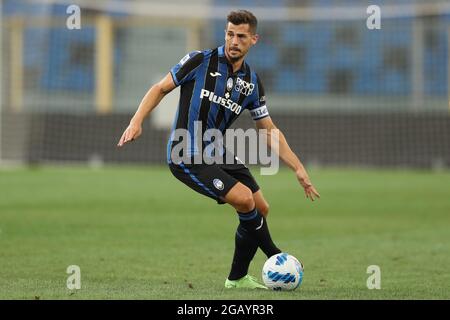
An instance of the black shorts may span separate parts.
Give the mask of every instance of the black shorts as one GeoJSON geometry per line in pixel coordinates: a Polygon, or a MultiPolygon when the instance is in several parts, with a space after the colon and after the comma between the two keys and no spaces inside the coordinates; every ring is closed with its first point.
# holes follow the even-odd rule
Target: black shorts
{"type": "Polygon", "coordinates": [[[213,164],[209,165],[205,164],[178,164],[170,163],[169,166],[172,173],[176,178],[192,189],[201,194],[216,200],[219,205],[225,203],[223,200],[225,196],[236,183],[240,182],[249,188],[254,193],[260,189],[254,178],[246,166],[242,164],[213,164]]]}

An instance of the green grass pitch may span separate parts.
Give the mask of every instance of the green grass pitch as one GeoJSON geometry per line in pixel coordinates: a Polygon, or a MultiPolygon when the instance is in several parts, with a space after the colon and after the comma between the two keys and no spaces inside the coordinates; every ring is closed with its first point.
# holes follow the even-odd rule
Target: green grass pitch
{"type": "MultiPolygon", "coordinates": [[[[231,206],[217,206],[212,200],[197,194],[176,180],[166,167],[108,167],[101,169],[77,167],[41,167],[34,169],[0,169],[0,299],[450,299],[450,172],[438,172],[396,170],[310,169],[310,175],[322,197],[318,202],[307,201],[293,174],[284,168],[275,176],[259,176],[257,168],[251,168],[271,206],[268,222],[273,238],[279,247],[299,258],[305,265],[304,281],[298,290],[291,292],[227,290],[223,287],[230,266],[234,242],[234,233],[238,220],[231,206]],[[81,270],[81,290],[70,291],[66,286],[68,265],[78,265],[81,270]],[[368,265],[378,265],[381,270],[381,290],[369,290],[366,286],[368,265]]],[[[259,250],[250,268],[250,273],[260,278],[265,257],[259,250]]]]}

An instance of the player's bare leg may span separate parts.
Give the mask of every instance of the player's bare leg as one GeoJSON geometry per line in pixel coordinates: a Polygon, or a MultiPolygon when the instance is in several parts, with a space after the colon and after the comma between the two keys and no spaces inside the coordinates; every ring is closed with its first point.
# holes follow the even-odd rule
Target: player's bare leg
{"type": "Polygon", "coordinates": [[[250,189],[242,183],[238,182],[226,195],[224,199],[227,203],[234,207],[238,212],[249,212],[255,208],[255,201],[252,193],[250,189]]]}
{"type": "Polygon", "coordinates": [[[261,190],[257,191],[258,192],[253,193],[253,198],[258,212],[266,218],[269,212],[269,205],[265,198],[264,198],[263,194],[261,190]]]}
{"type": "Polygon", "coordinates": [[[269,210],[269,204],[265,199],[261,190],[258,191],[252,194],[250,189],[241,183],[237,183],[227,194],[224,200],[231,205],[239,212],[247,212],[251,210],[256,206],[258,212],[266,218],[268,214],[269,210]]]}

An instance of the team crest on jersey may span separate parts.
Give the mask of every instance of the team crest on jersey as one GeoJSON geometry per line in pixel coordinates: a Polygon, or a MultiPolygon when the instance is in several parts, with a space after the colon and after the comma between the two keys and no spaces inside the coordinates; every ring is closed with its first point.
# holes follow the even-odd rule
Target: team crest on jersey
{"type": "Polygon", "coordinates": [[[227,90],[230,91],[232,90],[233,86],[234,82],[233,84],[233,80],[230,76],[230,78],[228,78],[227,83],[227,90]]]}
{"type": "Polygon", "coordinates": [[[235,90],[246,96],[250,96],[253,92],[255,84],[247,82],[239,78],[237,78],[236,81],[235,90]]]}

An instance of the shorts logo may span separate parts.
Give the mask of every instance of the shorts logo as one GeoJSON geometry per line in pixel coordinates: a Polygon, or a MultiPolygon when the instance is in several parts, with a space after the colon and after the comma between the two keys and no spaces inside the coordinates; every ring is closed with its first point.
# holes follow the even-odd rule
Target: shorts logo
{"type": "Polygon", "coordinates": [[[247,82],[237,77],[236,82],[235,90],[246,96],[250,96],[252,94],[255,85],[252,83],[247,82]]]}
{"type": "Polygon", "coordinates": [[[232,90],[234,83],[233,84],[233,80],[230,76],[230,78],[228,78],[227,83],[227,90],[230,91],[232,90]]]}
{"type": "Polygon", "coordinates": [[[224,184],[221,180],[216,178],[216,179],[213,180],[214,187],[219,190],[223,190],[224,188],[224,184]]]}

